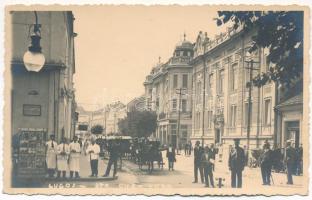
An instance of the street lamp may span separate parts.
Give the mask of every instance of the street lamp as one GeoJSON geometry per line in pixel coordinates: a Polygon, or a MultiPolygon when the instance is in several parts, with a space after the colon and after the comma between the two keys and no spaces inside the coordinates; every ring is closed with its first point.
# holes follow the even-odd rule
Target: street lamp
{"type": "Polygon", "coordinates": [[[28,51],[24,54],[23,59],[24,64],[27,70],[30,71],[39,72],[42,68],[45,62],[45,58],[41,51],[40,41],[41,37],[40,27],[42,26],[39,24],[38,23],[38,18],[37,13],[38,12],[34,11],[35,17],[34,31],[31,35],[31,44],[28,48],[28,51]]]}

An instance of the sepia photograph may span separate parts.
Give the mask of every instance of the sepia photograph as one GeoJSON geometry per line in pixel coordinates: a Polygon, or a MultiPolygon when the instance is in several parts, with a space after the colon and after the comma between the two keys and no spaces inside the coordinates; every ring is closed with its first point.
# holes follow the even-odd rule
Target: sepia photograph
{"type": "Polygon", "coordinates": [[[194,5],[104,5],[10,5],[5,7],[4,135],[3,176],[4,192],[10,194],[58,194],[67,195],[80,194],[103,195],[179,195],[185,196],[240,195],[308,195],[309,181],[309,95],[309,81],[310,10],[308,6],[194,5]]]}

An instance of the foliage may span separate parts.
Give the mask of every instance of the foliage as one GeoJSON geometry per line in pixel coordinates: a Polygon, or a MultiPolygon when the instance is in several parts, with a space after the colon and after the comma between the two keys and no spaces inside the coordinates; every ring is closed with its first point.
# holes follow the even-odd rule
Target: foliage
{"type": "Polygon", "coordinates": [[[230,22],[234,23],[233,28],[236,29],[242,25],[243,30],[247,32],[256,29],[258,33],[252,38],[253,44],[249,51],[251,52],[255,51],[259,48],[269,48],[269,53],[268,58],[270,62],[269,70],[259,75],[253,79],[253,84],[259,87],[265,84],[269,81],[277,82],[287,87],[289,87],[295,81],[302,76],[303,70],[303,11],[219,11],[216,20],[218,26],[230,22]]]}
{"type": "Polygon", "coordinates": [[[94,125],[91,129],[91,133],[94,134],[102,134],[104,129],[103,130],[103,126],[101,125],[94,125]]]}
{"type": "Polygon", "coordinates": [[[129,135],[133,137],[146,137],[150,136],[153,132],[155,132],[157,124],[156,122],[157,120],[157,116],[155,112],[145,111],[132,111],[127,113],[127,117],[123,119],[118,122],[118,126],[120,131],[123,135],[129,135]]]}

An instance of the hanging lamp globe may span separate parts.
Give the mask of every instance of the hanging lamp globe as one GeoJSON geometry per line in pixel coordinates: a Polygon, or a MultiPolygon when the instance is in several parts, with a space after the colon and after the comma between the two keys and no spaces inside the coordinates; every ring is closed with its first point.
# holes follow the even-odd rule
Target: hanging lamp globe
{"type": "Polygon", "coordinates": [[[28,47],[28,51],[24,54],[23,59],[24,64],[27,70],[30,71],[39,72],[43,67],[45,62],[45,58],[41,51],[40,40],[41,38],[38,32],[34,32],[31,36],[31,45],[28,47]]]}

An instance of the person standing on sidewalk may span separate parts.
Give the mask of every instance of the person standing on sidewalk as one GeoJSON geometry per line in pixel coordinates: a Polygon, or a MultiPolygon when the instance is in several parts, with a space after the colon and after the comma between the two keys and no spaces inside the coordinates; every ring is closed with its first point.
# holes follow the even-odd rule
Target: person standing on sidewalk
{"type": "Polygon", "coordinates": [[[293,181],[292,176],[295,163],[296,157],[296,153],[295,149],[291,146],[291,142],[289,139],[286,143],[286,153],[285,158],[287,173],[287,184],[293,185],[293,181]]]}
{"type": "Polygon", "coordinates": [[[86,151],[86,153],[90,155],[91,174],[90,177],[97,177],[98,175],[98,161],[100,150],[100,148],[98,144],[96,144],[95,139],[96,138],[91,138],[91,143],[88,147],[86,151]]]}
{"type": "Polygon", "coordinates": [[[55,137],[54,135],[50,135],[50,139],[46,144],[46,160],[47,170],[49,178],[50,178],[54,177],[57,161],[57,157],[56,159],[57,153],[57,145],[58,145],[55,141],[55,137]]]}
{"type": "Polygon", "coordinates": [[[57,170],[58,168],[57,174],[57,178],[61,178],[60,177],[62,171],[62,177],[65,178],[66,178],[66,172],[68,168],[68,157],[70,152],[69,149],[69,145],[68,145],[65,137],[64,136],[61,140],[61,142],[57,147],[57,170]]]}
{"type": "Polygon", "coordinates": [[[204,170],[205,186],[205,187],[209,187],[209,181],[212,188],[214,187],[213,172],[213,168],[214,158],[215,160],[213,153],[212,149],[211,149],[207,146],[206,146],[203,154],[202,155],[201,162],[204,170]]]}
{"type": "Polygon", "coordinates": [[[201,159],[203,152],[203,147],[200,146],[200,141],[196,141],[196,143],[194,149],[194,177],[195,179],[193,183],[198,183],[198,169],[200,173],[201,182],[204,183],[203,168],[201,164],[201,159]]]}
{"type": "Polygon", "coordinates": [[[74,172],[75,174],[75,178],[79,178],[80,162],[81,145],[80,144],[78,141],[78,137],[76,136],[75,135],[72,142],[71,142],[69,146],[70,150],[69,166],[70,170],[70,178],[73,178],[74,172]]]}
{"type": "Polygon", "coordinates": [[[172,144],[170,144],[167,150],[166,157],[168,158],[168,162],[169,170],[170,172],[170,168],[173,172],[174,168],[174,163],[176,160],[176,156],[174,147],[172,147],[172,144]]]}
{"type": "Polygon", "coordinates": [[[269,143],[265,143],[263,146],[263,152],[260,158],[261,176],[262,174],[263,185],[270,185],[271,172],[272,164],[272,151],[271,151],[269,143]]]}
{"type": "MultiPolygon", "coordinates": [[[[209,150],[211,154],[211,157],[214,161],[217,153],[218,155],[218,149],[213,145],[215,144],[211,143],[209,149],[209,150]]],[[[213,163],[215,162],[211,163],[212,167],[212,171],[216,170],[215,169],[215,163],[213,163]]]]}
{"type": "Polygon", "coordinates": [[[241,188],[242,186],[242,171],[244,170],[245,164],[245,154],[244,149],[239,146],[240,142],[240,140],[238,139],[234,139],[235,147],[233,148],[231,148],[229,156],[228,165],[231,172],[231,184],[232,188],[241,188]]]}
{"type": "Polygon", "coordinates": [[[114,165],[113,177],[115,177],[117,173],[117,163],[119,155],[119,145],[117,145],[115,141],[111,141],[111,146],[110,144],[109,151],[110,155],[109,156],[109,160],[105,174],[102,176],[105,177],[109,176],[110,170],[111,170],[111,166],[114,165]]]}

